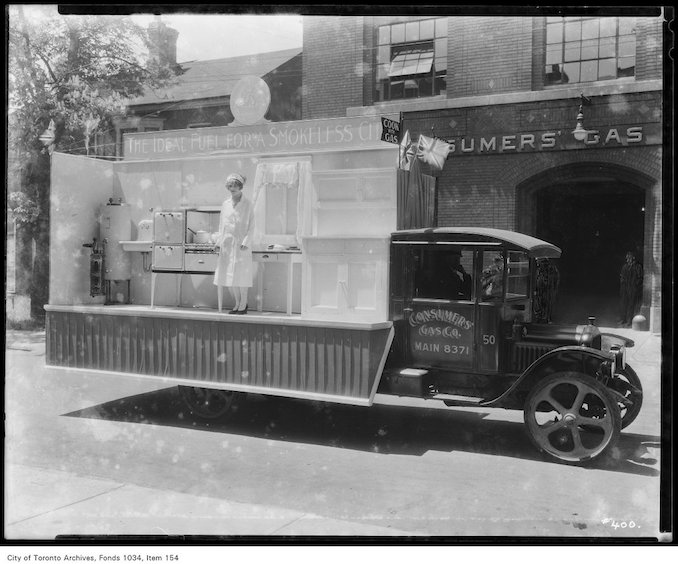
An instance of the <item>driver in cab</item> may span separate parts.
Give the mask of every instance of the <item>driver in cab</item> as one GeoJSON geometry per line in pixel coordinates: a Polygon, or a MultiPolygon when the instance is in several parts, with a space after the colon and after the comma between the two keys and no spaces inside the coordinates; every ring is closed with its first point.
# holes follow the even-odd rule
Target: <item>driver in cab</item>
{"type": "Polygon", "coordinates": [[[461,251],[454,250],[446,254],[448,255],[445,258],[446,263],[445,272],[445,278],[447,282],[446,287],[446,298],[454,300],[471,300],[472,281],[471,277],[465,270],[460,261],[462,257],[461,251]]]}

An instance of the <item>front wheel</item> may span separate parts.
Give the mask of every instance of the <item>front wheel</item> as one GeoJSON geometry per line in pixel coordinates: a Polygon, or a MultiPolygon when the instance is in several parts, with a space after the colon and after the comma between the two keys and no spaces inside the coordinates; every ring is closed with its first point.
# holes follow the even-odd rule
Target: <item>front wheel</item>
{"type": "Polygon", "coordinates": [[[615,375],[608,384],[608,386],[623,396],[630,403],[626,404],[622,402],[618,402],[621,412],[621,428],[624,429],[634,421],[640,412],[643,400],[643,391],[641,382],[637,374],[630,366],[627,366],[615,375]]]}
{"type": "Polygon", "coordinates": [[[608,454],[617,441],[621,430],[621,415],[619,406],[605,386],[589,375],[576,372],[561,372],[549,376],[538,382],[528,395],[524,410],[524,419],[531,439],[537,448],[558,460],[573,463],[580,463],[602,457],[608,454]]]}
{"type": "Polygon", "coordinates": [[[193,414],[206,419],[215,419],[220,417],[232,410],[238,399],[242,394],[237,392],[206,388],[183,386],[179,386],[179,392],[184,403],[191,412],[193,414]]]}

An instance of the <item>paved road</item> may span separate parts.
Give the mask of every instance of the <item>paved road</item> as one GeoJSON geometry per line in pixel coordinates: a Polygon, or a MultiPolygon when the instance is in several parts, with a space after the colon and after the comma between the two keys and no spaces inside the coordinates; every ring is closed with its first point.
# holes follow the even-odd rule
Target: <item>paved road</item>
{"type": "Polygon", "coordinates": [[[44,336],[8,333],[6,364],[6,539],[48,539],[60,534],[341,535],[370,536],[526,536],[603,537],[658,536],[659,462],[659,337],[646,333],[635,333],[638,343],[629,356],[646,388],[645,405],[637,421],[622,434],[615,463],[585,468],[546,462],[535,451],[525,433],[520,412],[451,409],[428,402],[379,397],[380,405],[364,408],[249,396],[230,421],[198,422],[184,411],[175,386],[156,381],[44,367],[44,336]]]}

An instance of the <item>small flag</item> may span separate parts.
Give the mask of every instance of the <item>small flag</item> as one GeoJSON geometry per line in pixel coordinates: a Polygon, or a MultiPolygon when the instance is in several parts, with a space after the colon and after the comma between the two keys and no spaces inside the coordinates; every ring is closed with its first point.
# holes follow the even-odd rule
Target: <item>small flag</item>
{"type": "Polygon", "coordinates": [[[403,135],[399,147],[399,168],[408,172],[415,155],[415,148],[413,144],[408,130],[403,135]]]}
{"type": "Polygon", "coordinates": [[[420,134],[417,150],[417,157],[439,170],[443,169],[447,157],[450,151],[450,145],[442,140],[421,135],[420,134]]]}

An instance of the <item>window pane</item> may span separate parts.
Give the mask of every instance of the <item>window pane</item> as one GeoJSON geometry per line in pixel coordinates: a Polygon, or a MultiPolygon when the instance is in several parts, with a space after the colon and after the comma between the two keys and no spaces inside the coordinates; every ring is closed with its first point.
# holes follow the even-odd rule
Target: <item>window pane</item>
{"type": "Polygon", "coordinates": [[[633,34],[635,30],[636,19],[632,17],[619,17],[619,34],[620,36],[629,34],[633,34]]]}
{"type": "Polygon", "coordinates": [[[443,75],[437,75],[435,79],[435,87],[434,94],[438,94],[443,93],[446,91],[446,77],[443,73],[443,75]]]}
{"type": "Polygon", "coordinates": [[[579,82],[580,78],[578,77],[580,76],[579,71],[580,63],[565,63],[563,66],[563,82],[573,82],[571,83],[579,82]]]}
{"type": "Polygon", "coordinates": [[[376,91],[376,101],[384,101],[386,100],[384,88],[384,84],[377,84],[376,91]]]}
{"type": "Polygon", "coordinates": [[[401,76],[418,74],[430,72],[433,59],[433,52],[418,52],[404,55],[398,55],[393,61],[389,72],[390,76],[401,76]]]}
{"type": "Polygon", "coordinates": [[[402,71],[404,67],[405,61],[404,57],[397,56],[391,63],[389,71],[389,75],[394,75],[399,76],[403,74],[402,71]]]}
{"type": "Polygon", "coordinates": [[[390,43],[390,26],[381,26],[378,30],[378,45],[384,45],[390,43]]]}
{"type": "Polygon", "coordinates": [[[585,40],[590,39],[594,39],[598,37],[598,27],[599,23],[597,19],[593,19],[591,20],[585,20],[582,24],[582,39],[585,40]]]}
{"type": "Polygon", "coordinates": [[[545,72],[545,78],[546,84],[556,84],[567,81],[563,75],[561,65],[555,64],[546,67],[545,72]]]}
{"type": "Polygon", "coordinates": [[[442,39],[437,39],[435,42],[435,57],[437,61],[437,59],[447,57],[447,37],[442,39]]]}
{"type": "Polygon", "coordinates": [[[563,19],[562,17],[557,16],[555,17],[547,17],[546,20],[547,24],[552,23],[559,22],[557,23],[562,23],[563,19]]]}
{"type": "Polygon", "coordinates": [[[387,78],[388,76],[389,69],[390,65],[388,64],[381,64],[377,66],[377,80],[382,80],[387,78]]]}
{"type": "Polygon", "coordinates": [[[494,299],[499,299],[503,297],[504,269],[504,259],[502,253],[498,252],[484,251],[482,254],[482,266],[480,282],[481,290],[481,301],[488,301],[494,299]]]}
{"type": "Polygon", "coordinates": [[[580,43],[576,42],[577,43],[565,43],[565,52],[564,61],[575,61],[580,60],[580,43]]]}
{"type": "Polygon", "coordinates": [[[576,41],[581,39],[581,22],[577,21],[578,22],[569,22],[565,24],[565,41],[576,41]]]}
{"type": "Polygon", "coordinates": [[[448,18],[440,18],[435,21],[435,37],[447,37],[448,33],[448,18]]]}
{"type": "Polygon", "coordinates": [[[635,55],[635,36],[625,36],[619,38],[619,50],[618,57],[624,57],[631,56],[635,55]]]}
{"type": "Polygon", "coordinates": [[[616,39],[613,37],[606,38],[600,38],[599,54],[599,58],[603,58],[614,57],[615,55],[616,39]]]}
{"type": "Polygon", "coordinates": [[[433,61],[433,56],[432,54],[429,56],[422,56],[419,60],[414,74],[421,74],[430,73],[432,67],[433,61]]]}
{"type": "Polygon", "coordinates": [[[635,72],[635,57],[630,57],[620,58],[618,62],[618,67],[617,76],[619,77],[634,76],[635,72]]]}
{"type": "Polygon", "coordinates": [[[288,186],[286,202],[287,206],[287,217],[286,234],[295,234],[297,227],[297,208],[298,188],[297,184],[292,186],[288,186]]]}
{"type": "Polygon", "coordinates": [[[549,65],[560,63],[562,62],[563,55],[562,54],[562,47],[561,44],[547,47],[546,56],[546,64],[549,65]]]}
{"type": "Polygon", "coordinates": [[[434,69],[437,73],[441,72],[445,73],[447,69],[447,58],[445,57],[439,57],[441,58],[436,57],[434,60],[434,69]]]}
{"type": "Polygon", "coordinates": [[[406,36],[405,40],[408,42],[417,41],[419,40],[419,21],[411,22],[406,23],[406,36]]]}
{"type": "Polygon", "coordinates": [[[266,187],[266,234],[281,234],[285,233],[286,223],[286,218],[284,217],[285,203],[285,196],[283,186],[279,184],[267,184],[266,187]]]}
{"type": "Polygon", "coordinates": [[[427,39],[433,39],[434,36],[435,20],[430,19],[428,20],[424,20],[420,22],[420,39],[424,40],[427,39]]]}
{"type": "Polygon", "coordinates": [[[390,87],[390,99],[402,99],[404,94],[404,89],[403,87],[404,81],[392,81],[390,87]]]}
{"type": "Polygon", "coordinates": [[[616,78],[616,63],[615,59],[606,59],[600,60],[599,71],[599,79],[611,79],[616,78]]]}
{"type": "Polygon", "coordinates": [[[596,59],[598,56],[598,40],[589,40],[585,41],[582,41],[581,54],[581,59],[584,60],[596,59]]]}
{"type": "Polygon", "coordinates": [[[600,18],[600,37],[614,36],[616,33],[616,18],[612,17],[605,18],[600,18]]]}
{"type": "Polygon", "coordinates": [[[547,25],[546,32],[546,43],[549,44],[557,43],[561,43],[563,39],[563,28],[562,23],[559,22],[556,24],[547,25]]]}
{"type": "Polygon", "coordinates": [[[527,297],[529,285],[529,258],[525,253],[519,252],[509,252],[507,264],[507,298],[527,297]]]}
{"type": "Polygon", "coordinates": [[[391,33],[391,43],[401,43],[405,41],[405,24],[396,24],[392,26],[391,33]]]}
{"type": "Polygon", "coordinates": [[[581,72],[580,81],[585,82],[594,81],[598,79],[598,73],[597,75],[598,65],[598,60],[592,61],[585,61],[581,63],[581,72]]]}

